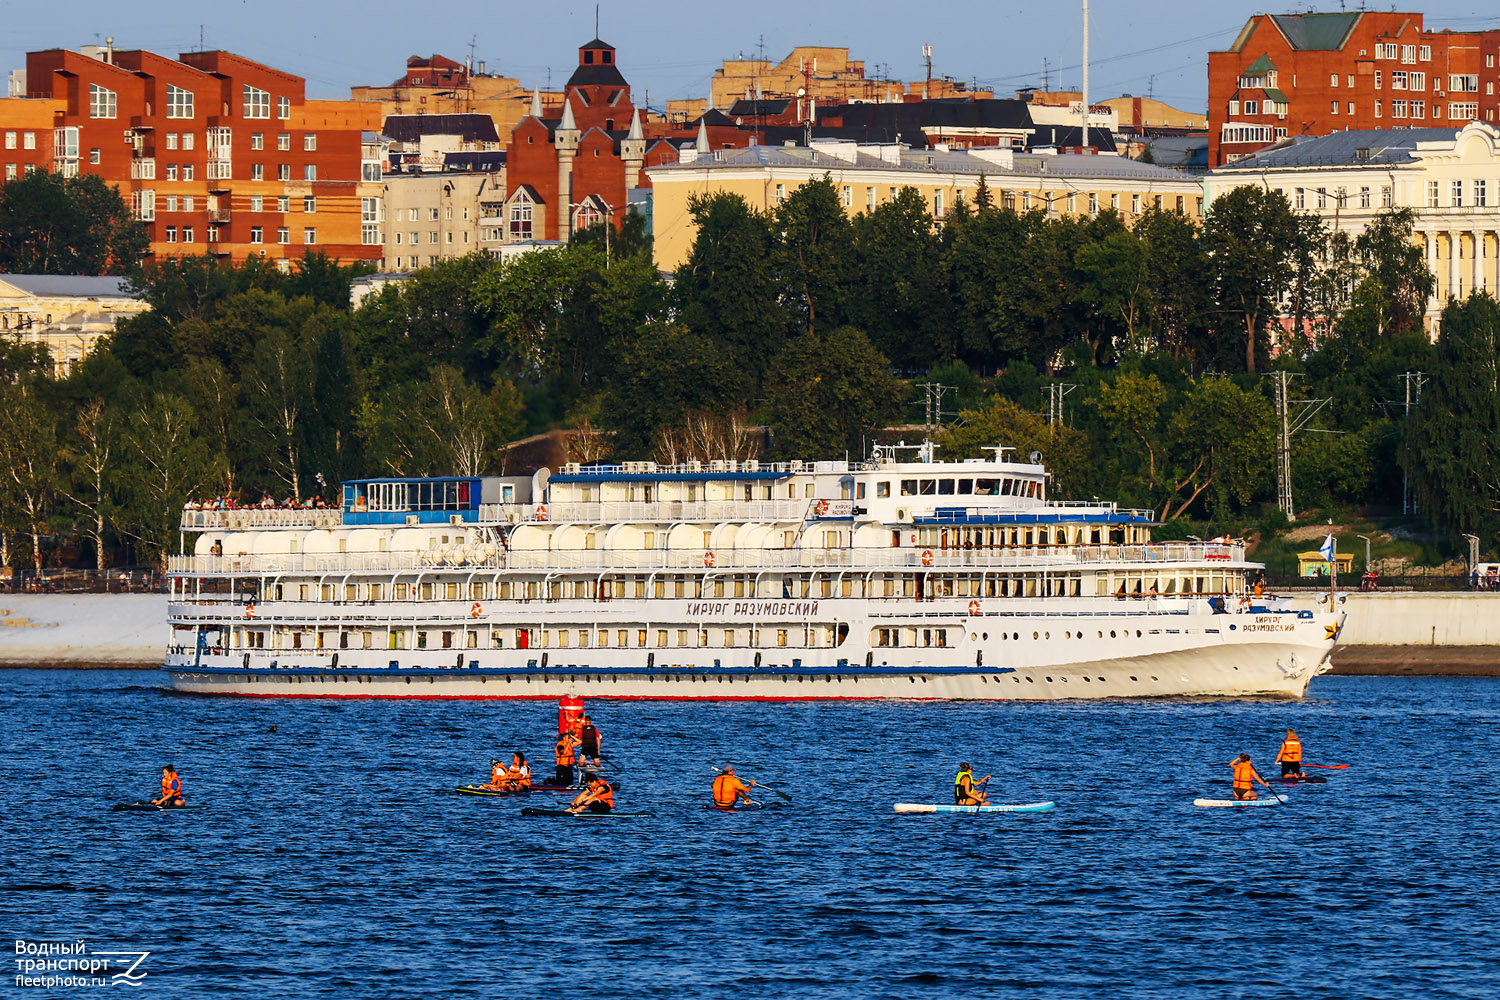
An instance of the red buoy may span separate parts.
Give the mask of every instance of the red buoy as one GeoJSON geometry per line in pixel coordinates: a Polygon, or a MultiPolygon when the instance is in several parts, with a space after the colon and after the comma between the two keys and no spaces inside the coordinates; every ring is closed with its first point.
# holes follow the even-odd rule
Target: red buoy
{"type": "Polygon", "coordinates": [[[575,723],[580,724],[584,714],[584,701],[580,698],[573,696],[565,696],[559,700],[558,715],[558,729],[559,735],[575,723]]]}

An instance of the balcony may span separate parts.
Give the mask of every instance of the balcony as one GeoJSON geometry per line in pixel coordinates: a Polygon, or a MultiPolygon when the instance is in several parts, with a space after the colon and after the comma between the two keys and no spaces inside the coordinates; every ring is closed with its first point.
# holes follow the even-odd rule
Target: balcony
{"type": "Polygon", "coordinates": [[[156,176],[156,162],[154,158],[134,158],[131,162],[130,175],[132,180],[154,180],[156,176]]]}
{"type": "Polygon", "coordinates": [[[228,224],[231,220],[231,209],[226,208],[212,208],[208,210],[209,221],[214,224],[228,224]]]}

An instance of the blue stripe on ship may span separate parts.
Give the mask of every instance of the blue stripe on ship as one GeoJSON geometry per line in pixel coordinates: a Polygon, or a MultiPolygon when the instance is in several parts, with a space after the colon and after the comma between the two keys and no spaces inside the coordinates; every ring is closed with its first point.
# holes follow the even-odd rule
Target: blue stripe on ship
{"type": "Polygon", "coordinates": [[[504,668],[450,667],[342,668],[320,667],[265,667],[163,666],[163,670],[172,673],[208,675],[229,674],[289,676],[447,676],[472,677],[478,675],[523,677],[590,676],[615,677],[640,675],[651,676],[684,676],[688,675],[764,677],[768,676],[859,677],[928,675],[995,675],[1013,673],[1016,669],[1007,667],[937,667],[905,668],[885,666],[863,667],[612,667],[566,666],[504,668]]]}

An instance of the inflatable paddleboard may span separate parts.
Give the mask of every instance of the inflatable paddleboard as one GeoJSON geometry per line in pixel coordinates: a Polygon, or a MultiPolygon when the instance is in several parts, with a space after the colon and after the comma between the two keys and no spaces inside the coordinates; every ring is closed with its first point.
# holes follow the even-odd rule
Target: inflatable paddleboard
{"type": "Polygon", "coordinates": [[[1244,807],[1277,806],[1282,804],[1280,800],[1274,797],[1263,797],[1251,800],[1229,800],[1200,798],[1195,800],[1193,804],[1199,807],[1244,807]]]}
{"type": "Polygon", "coordinates": [[[577,813],[572,813],[564,809],[557,809],[526,807],[521,810],[521,815],[536,817],[564,817],[589,819],[632,818],[647,817],[653,814],[646,812],[629,812],[613,811],[605,813],[594,813],[587,810],[577,813]]]}
{"type": "Polygon", "coordinates": [[[187,810],[196,810],[206,808],[200,804],[187,804],[180,806],[165,806],[157,805],[149,801],[123,803],[115,804],[111,810],[116,812],[129,811],[160,812],[171,812],[187,810]]]}
{"type": "Polygon", "coordinates": [[[895,803],[894,808],[895,813],[910,814],[960,813],[1020,812],[1043,812],[1055,809],[1055,801],[1020,804],[990,804],[975,806],[967,805],[904,803],[895,803]]]}

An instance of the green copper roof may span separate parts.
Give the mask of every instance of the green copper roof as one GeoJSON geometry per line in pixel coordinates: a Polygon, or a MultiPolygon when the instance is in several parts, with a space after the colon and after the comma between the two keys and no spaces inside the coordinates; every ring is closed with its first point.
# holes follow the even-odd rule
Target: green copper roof
{"type": "Polygon", "coordinates": [[[1361,16],[1361,12],[1342,12],[1338,13],[1317,13],[1269,16],[1295,50],[1336,50],[1341,49],[1361,16]]]}
{"type": "Polygon", "coordinates": [[[1276,68],[1267,55],[1263,54],[1252,64],[1244,71],[1242,75],[1246,75],[1274,71],[1276,68]]]}

